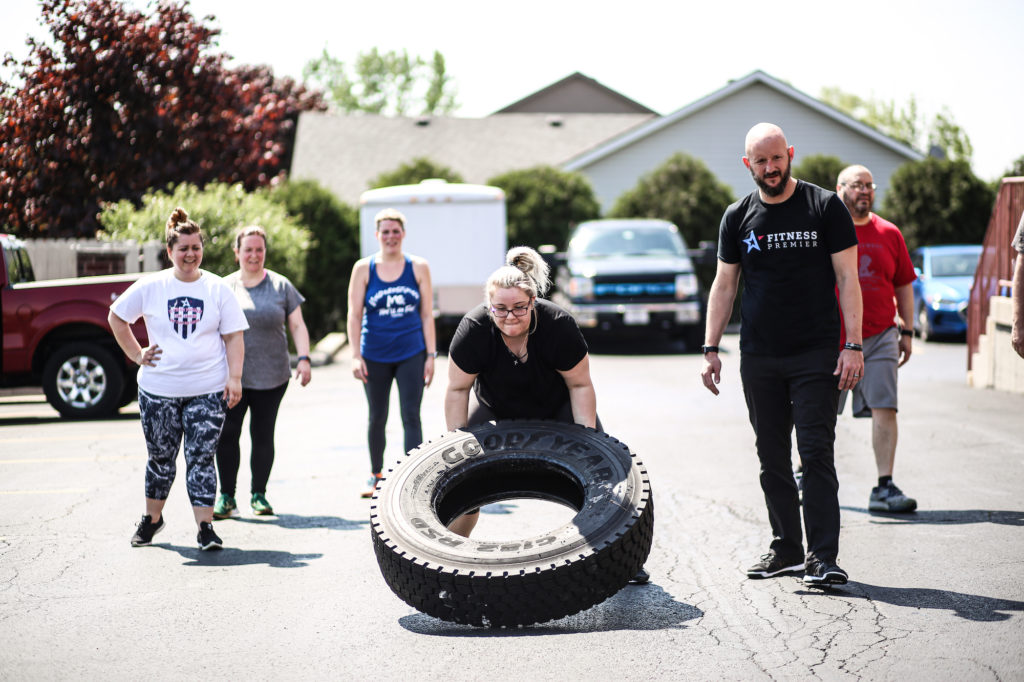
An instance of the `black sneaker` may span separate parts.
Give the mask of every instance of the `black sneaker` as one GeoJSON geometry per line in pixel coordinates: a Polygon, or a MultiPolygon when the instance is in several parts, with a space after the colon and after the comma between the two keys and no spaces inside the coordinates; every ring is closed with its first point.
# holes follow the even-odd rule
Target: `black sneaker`
{"type": "Polygon", "coordinates": [[[645,568],[641,567],[637,573],[629,582],[631,584],[640,585],[647,584],[650,580],[650,575],[645,568]]]}
{"type": "Polygon", "coordinates": [[[149,546],[155,534],[159,533],[164,528],[165,523],[161,515],[159,522],[153,523],[151,515],[144,515],[137,527],[137,529],[131,540],[131,546],[136,547],[149,546]]]}
{"type": "Polygon", "coordinates": [[[197,537],[198,545],[201,550],[222,549],[222,541],[213,530],[212,522],[201,522],[199,532],[197,537]]]}
{"type": "Polygon", "coordinates": [[[813,558],[808,558],[805,569],[805,573],[803,581],[806,585],[817,586],[842,585],[848,583],[848,574],[835,563],[826,562],[813,558]]]}
{"type": "Polygon", "coordinates": [[[761,556],[760,561],[747,569],[747,577],[755,579],[768,578],[783,575],[796,575],[804,572],[804,560],[800,558],[787,558],[781,557],[772,549],[766,554],[761,556]]]}

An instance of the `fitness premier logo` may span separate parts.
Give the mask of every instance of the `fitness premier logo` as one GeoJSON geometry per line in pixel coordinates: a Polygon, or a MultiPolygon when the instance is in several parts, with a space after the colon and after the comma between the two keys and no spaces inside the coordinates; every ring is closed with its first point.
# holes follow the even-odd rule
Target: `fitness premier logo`
{"type": "Polygon", "coordinates": [[[194,334],[198,324],[202,318],[204,310],[204,302],[200,299],[184,296],[168,300],[168,319],[172,323],[174,331],[187,340],[190,334],[194,334]]]}
{"type": "Polygon", "coordinates": [[[765,236],[767,251],[783,249],[814,248],[818,247],[818,233],[815,229],[806,231],[792,231],[772,233],[765,236]]]}

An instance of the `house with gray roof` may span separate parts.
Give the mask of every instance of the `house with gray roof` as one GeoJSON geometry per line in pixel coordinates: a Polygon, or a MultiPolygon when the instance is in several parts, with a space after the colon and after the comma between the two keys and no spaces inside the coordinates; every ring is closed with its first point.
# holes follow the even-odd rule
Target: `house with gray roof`
{"type": "Polygon", "coordinates": [[[498,174],[543,165],[560,166],[569,160],[655,117],[644,113],[586,114],[512,113],[491,115],[483,118],[425,117],[395,117],[304,112],[299,117],[290,177],[315,179],[335,193],[342,201],[355,205],[374,178],[416,158],[427,158],[459,173],[466,183],[483,184],[498,174]]]}
{"type": "Polygon", "coordinates": [[[780,125],[795,150],[794,166],[804,157],[817,154],[832,155],[849,164],[860,163],[870,168],[877,185],[876,206],[882,202],[892,172],[903,163],[923,159],[922,154],[779,80],[761,71],[754,72],[668,115],[649,121],[582,153],[562,166],[566,170],[579,171],[590,179],[603,211],[610,209],[617,197],[634,186],[641,176],[654,169],[676,152],[684,152],[703,161],[720,181],[731,187],[738,198],[755,189],[749,172],[742,162],[744,137],[750,128],[761,121],[780,125]]]}
{"type": "Polygon", "coordinates": [[[861,163],[870,168],[878,185],[877,203],[881,204],[891,173],[904,162],[923,159],[920,153],[759,70],[663,117],[577,72],[484,118],[426,117],[395,117],[304,112],[299,117],[290,176],[315,179],[354,206],[376,176],[418,158],[427,158],[459,173],[467,183],[483,184],[496,175],[539,165],[550,165],[582,173],[590,180],[603,211],[608,211],[619,196],[678,151],[700,159],[739,197],[755,188],[742,160],[745,133],[762,120],[781,125],[796,152],[795,163],[812,154],[834,155],[847,163],[861,163]]]}
{"type": "Polygon", "coordinates": [[[574,73],[497,111],[496,114],[517,113],[628,113],[657,115],[657,112],[631,99],[591,78],[579,72],[574,73]]]}

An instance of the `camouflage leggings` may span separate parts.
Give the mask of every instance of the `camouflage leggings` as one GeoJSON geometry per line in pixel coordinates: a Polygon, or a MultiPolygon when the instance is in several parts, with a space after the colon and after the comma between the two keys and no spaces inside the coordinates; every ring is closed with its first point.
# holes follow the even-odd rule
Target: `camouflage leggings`
{"type": "Polygon", "coordinates": [[[186,484],[189,497],[193,506],[208,507],[214,504],[217,483],[215,463],[215,453],[225,417],[226,404],[220,393],[216,393],[186,397],[166,397],[149,394],[140,389],[138,399],[142,426],[149,456],[145,479],[146,498],[163,500],[167,498],[176,474],[176,459],[178,450],[184,435],[184,453],[187,471],[186,484]]]}

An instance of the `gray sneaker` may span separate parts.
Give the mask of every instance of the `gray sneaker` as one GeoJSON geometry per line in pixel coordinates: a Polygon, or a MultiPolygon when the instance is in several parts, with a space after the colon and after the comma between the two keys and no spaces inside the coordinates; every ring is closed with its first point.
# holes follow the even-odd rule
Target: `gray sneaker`
{"type": "Polygon", "coordinates": [[[917,501],[905,495],[891,480],[886,486],[877,486],[872,489],[869,501],[869,511],[898,512],[911,512],[917,509],[917,501]]]}

